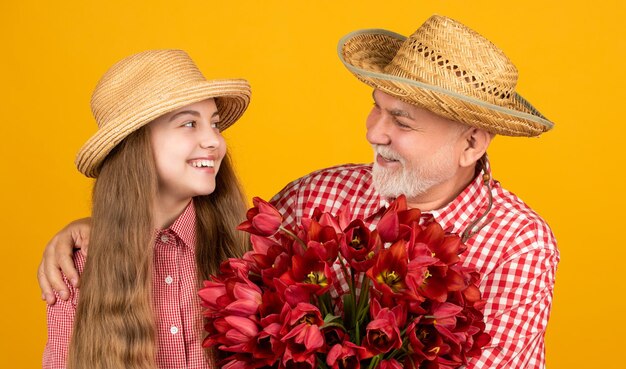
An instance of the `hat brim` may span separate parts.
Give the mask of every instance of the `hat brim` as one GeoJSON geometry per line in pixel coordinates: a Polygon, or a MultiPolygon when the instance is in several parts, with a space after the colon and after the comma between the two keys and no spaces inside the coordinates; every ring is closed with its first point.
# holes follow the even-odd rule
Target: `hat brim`
{"type": "Polygon", "coordinates": [[[408,103],[422,107],[444,117],[497,134],[511,136],[536,136],[552,128],[554,124],[548,120],[544,116],[519,94],[515,93],[508,107],[496,105],[468,96],[420,81],[387,74],[384,69],[393,59],[406,37],[390,31],[378,29],[372,29],[353,32],[343,37],[338,44],[338,52],[340,60],[358,79],[372,87],[394,96],[408,103]]]}
{"type": "Polygon", "coordinates": [[[233,79],[229,80],[212,80],[192,84],[172,94],[164,95],[139,110],[131,117],[125,116],[117,121],[112,121],[105,127],[100,129],[82,146],[77,155],[75,163],[79,171],[88,177],[96,178],[102,162],[114,147],[118,145],[128,135],[161,116],[184,106],[208,99],[214,98],[220,117],[219,129],[223,131],[239,119],[249,105],[251,92],[249,83],[242,79],[233,79]]]}

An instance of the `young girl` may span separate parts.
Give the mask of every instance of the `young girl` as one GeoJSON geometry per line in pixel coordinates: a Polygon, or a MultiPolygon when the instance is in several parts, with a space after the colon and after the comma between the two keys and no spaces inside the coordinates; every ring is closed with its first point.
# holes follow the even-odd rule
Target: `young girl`
{"type": "Polygon", "coordinates": [[[250,99],[250,87],[246,80],[206,80],[186,53],[177,49],[140,52],[117,63],[102,77],[93,94],[91,106],[100,130],[81,148],[76,160],[77,168],[87,176],[96,178],[93,191],[92,229],[88,261],[78,252],[73,256],[82,278],[80,291],[69,284],[71,299],[48,306],[48,339],[43,358],[43,368],[213,368],[211,354],[205,354],[201,346],[202,326],[200,308],[197,296],[198,283],[215,270],[222,259],[241,255],[245,248],[245,236],[237,233],[235,227],[245,216],[245,200],[226,152],[226,145],[220,132],[236,121],[246,109],[250,99]]]}

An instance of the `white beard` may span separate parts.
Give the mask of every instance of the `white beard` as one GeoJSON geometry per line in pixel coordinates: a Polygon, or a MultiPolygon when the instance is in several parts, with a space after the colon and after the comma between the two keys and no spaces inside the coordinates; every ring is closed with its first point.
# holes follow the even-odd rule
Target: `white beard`
{"type": "Polygon", "coordinates": [[[404,158],[387,146],[373,145],[375,157],[372,173],[374,186],[378,193],[385,197],[395,198],[403,194],[409,199],[412,199],[423,195],[433,187],[450,179],[456,174],[456,164],[452,159],[454,156],[454,145],[452,139],[448,144],[444,145],[428,158],[412,165],[404,158]],[[387,159],[398,160],[401,165],[400,169],[391,169],[382,167],[376,163],[376,156],[379,154],[387,159]]]}

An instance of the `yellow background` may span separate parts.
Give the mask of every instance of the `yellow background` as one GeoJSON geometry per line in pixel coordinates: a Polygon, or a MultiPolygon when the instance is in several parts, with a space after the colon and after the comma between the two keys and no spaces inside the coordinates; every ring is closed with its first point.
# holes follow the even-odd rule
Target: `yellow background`
{"type": "Polygon", "coordinates": [[[491,1],[487,0],[409,1],[302,1],[120,1],[2,1],[0,8],[0,106],[0,202],[2,273],[0,313],[0,368],[37,368],[46,337],[45,306],[40,300],[35,274],[43,247],[51,235],[70,220],[89,214],[90,181],[78,174],[73,164],[75,152],[96,129],[89,110],[89,97],[99,77],[112,63],[136,51],[153,48],[185,48],[208,78],[247,77],[253,85],[253,101],[244,118],[225,133],[248,194],[268,198],[289,181],[318,168],[346,162],[370,162],[371,152],[364,138],[364,120],[371,105],[370,90],[347,72],[336,56],[336,42],[347,32],[363,28],[385,28],[408,36],[433,12],[454,17],[485,35],[506,52],[521,71],[518,91],[556,123],[556,128],[539,139],[497,137],[490,150],[495,176],[547,219],[558,239],[562,256],[547,339],[548,368],[624,368],[625,321],[624,252],[624,117],[620,112],[624,109],[626,8],[624,0],[584,1],[491,1]]]}

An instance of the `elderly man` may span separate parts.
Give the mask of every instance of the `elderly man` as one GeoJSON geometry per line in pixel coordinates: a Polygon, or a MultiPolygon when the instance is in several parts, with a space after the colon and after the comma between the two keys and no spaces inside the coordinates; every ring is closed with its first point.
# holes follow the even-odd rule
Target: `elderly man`
{"type": "MultiPolygon", "coordinates": [[[[403,194],[410,206],[429,214],[448,231],[462,234],[467,246],[461,263],[477,269],[482,275],[480,286],[485,301],[486,330],[493,338],[480,357],[472,359],[468,368],[541,368],[545,367],[544,336],[550,312],[555,274],[559,256],[554,237],[546,222],[514,195],[504,189],[492,177],[486,151],[494,134],[514,136],[537,136],[554,126],[516,92],[517,70],[499,48],[471,29],[446,17],[432,16],[409,38],[387,31],[377,30],[358,31],[344,37],[339,44],[339,58],[357,78],[373,88],[374,106],[367,119],[367,138],[374,148],[375,160],[372,165],[343,165],[314,172],[289,184],[271,200],[293,225],[303,217],[310,216],[315,208],[334,213],[343,208],[348,210],[350,218],[360,217],[370,226],[375,225],[392,199],[403,194]]],[[[54,287],[60,286],[55,254],[67,253],[73,236],[88,233],[84,222],[68,226],[49,245],[40,272],[40,282],[47,301],[53,302],[49,278],[54,287]]],[[[70,277],[77,275],[68,267],[70,277]]],[[[61,265],[71,264],[61,259],[61,265]]]]}

